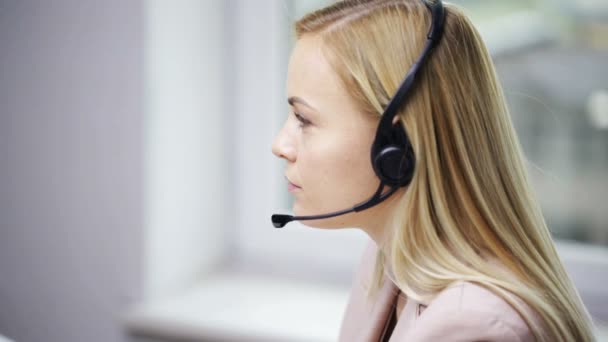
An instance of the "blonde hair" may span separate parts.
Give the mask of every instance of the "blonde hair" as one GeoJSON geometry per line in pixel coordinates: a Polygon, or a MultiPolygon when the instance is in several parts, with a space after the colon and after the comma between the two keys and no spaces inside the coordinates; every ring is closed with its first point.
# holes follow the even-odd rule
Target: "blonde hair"
{"type": "MultiPolygon", "coordinates": [[[[425,302],[456,281],[473,282],[490,290],[505,300],[522,316],[538,341],[593,341],[592,322],[557,253],[529,181],[520,147],[491,58],[479,34],[463,12],[454,5],[446,4],[445,30],[441,40],[419,75],[407,101],[398,114],[412,142],[417,164],[413,179],[394,213],[386,244],[379,246],[371,297],[381,287],[385,268],[390,268],[396,285],[409,298],[425,302]],[[489,259],[497,259],[509,272],[505,272],[490,263],[489,259]],[[535,312],[525,311],[522,301],[535,312]]],[[[323,51],[349,92],[365,114],[379,117],[422,48],[430,23],[430,13],[421,0],[388,0],[367,1],[345,0],[306,15],[295,24],[296,36],[315,35],[321,38],[323,51]]]]}

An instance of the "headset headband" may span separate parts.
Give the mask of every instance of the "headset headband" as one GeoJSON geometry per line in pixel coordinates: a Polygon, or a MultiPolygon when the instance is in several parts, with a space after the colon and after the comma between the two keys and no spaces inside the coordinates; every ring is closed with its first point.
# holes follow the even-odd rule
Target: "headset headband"
{"type": "Polygon", "coordinates": [[[427,41],[421,54],[409,70],[396,93],[390,101],[385,110],[378,128],[377,134],[381,134],[388,131],[392,125],[392,121],[409,90],[413,84],[418,72],[432,49],[440,39],[443,32],[444,20],[444,9],[441,0],[434,1],[426,0],[422,0],[431,11],[432,15],[432,23],[427,36],[427,41]]]}
{"type": "MultiPolygon", "coordinates": [[[[376,159],[384,152],[385,147],[392,145],[400,146],[405,148],[401,153],[414,153],[409,151],[410,145],[409,138],[404,128],[400,129],[396,132],[393,127],[393,120],[399,109],[406,101],[418,73],[432,50],[440,40],[443,33],[445,14],[441,0],[423,0],[426,6],[431,12],[432,18],[432,22],[427,35],[427,39],[422,52],[408,71],[396,93],[389,102],[383,113],[377,129],[371,153],[372,163],[376,172],[383,182],[388,185],[403,186],[409,184],[413,171],[413,165],[408,165],[411,170],[405,177],[397,176],[401,174],[401,162],[392,161],[384,164],[391,165],[391,166],[380,167],[376,159]],[[383,177],[387,174],[392,172],[393,176],[383,177]],[[395,168],[399,170],[390,170],[395,168]]],[[[392,158],[400,151],[394,151],[392,158]]],[[[413,156],[410,162],[415,163],[413,156]]]]}

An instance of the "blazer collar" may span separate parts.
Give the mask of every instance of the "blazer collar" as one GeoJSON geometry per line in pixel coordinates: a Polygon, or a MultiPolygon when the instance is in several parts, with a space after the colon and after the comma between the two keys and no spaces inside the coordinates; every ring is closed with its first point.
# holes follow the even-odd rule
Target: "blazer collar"
{"type": "Polygon", "coordinates": [[[385,275],[384,278],[384,283],[371,307],[371,312],[369,316],[370,323],[366,324],[366,328],[361,335],[361,341],[378,341],[383,331],[385,324],[389,319],[394,305],[396,305],[397,297],[399,291],[395,284],[385,275]]]}
{"type": "MultiPolygon", "coordinates": [[[[385,325],[390,318],[393,308],[397,303],[397,295],[403,295],[390,278],[384,275],[384,283],[377,296],[377,298],[372,307],[370,318],[371,324],[368,324],[366,329],[362,335],[361,341],[379,341],[385,325]]],[[[406,332],[415,324],[415,320],[420,316],[426,307],[426,305],[412,299],[408,298],[404,307],[399,314],[399,319],[391,335],[390,341],[398,341],[402,340],[399,336],[405,336],[406,332]]]]}

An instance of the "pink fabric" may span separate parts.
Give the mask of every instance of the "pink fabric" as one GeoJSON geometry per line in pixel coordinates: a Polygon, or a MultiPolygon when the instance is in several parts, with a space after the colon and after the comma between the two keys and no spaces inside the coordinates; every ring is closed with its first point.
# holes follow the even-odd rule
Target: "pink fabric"
{"type": "MultiPolygon", "coordinates": [[[[399,316],[399,320],[390,338],[391,342],[428,342],[444,341],[448,342],[481,341],[510,341],[533,342],[534,338],[525,322],[513,308],[504,300],[483,287],[467,282],[460,282],[444,290],[427,306],[409,299],[399,316]]],[[[339,338],[339,342],[377,342],[388,319],[392,308],[396,301],[397,288],[389,278],[385,277],[385,282],[375,302],[367,302],[366,290],[369,286],[374,265],[376,252],[376,246],[372,240],[364,253],[360,266],[356,273],[348,304],[342,320],[339,338]]]]}

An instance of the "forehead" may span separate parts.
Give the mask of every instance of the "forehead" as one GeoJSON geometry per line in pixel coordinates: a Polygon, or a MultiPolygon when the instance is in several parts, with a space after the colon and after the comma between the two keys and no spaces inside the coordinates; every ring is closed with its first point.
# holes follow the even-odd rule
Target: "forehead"
{"type": "Polygon", "coordinates": [[[287,90],[288,96],[297,96],[302,98],[320,111],[330,113],[340,105],[349,107],[353,105],[352,101],[345,90],[337,74],[327,60],[324,53],[320,39],[315,36],[303,36],[297,41],[290,58],[287,77],[287,90]]]}
{"type": "Polygon", "coordinates": [[[327,60],[322,49],[322,44],[321,39],[316,36],[304,36],[296,41],[289,63],[288,79],[295,78],[299,81],[328,81],[332,78],[337,76],[327,60]]]}

